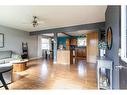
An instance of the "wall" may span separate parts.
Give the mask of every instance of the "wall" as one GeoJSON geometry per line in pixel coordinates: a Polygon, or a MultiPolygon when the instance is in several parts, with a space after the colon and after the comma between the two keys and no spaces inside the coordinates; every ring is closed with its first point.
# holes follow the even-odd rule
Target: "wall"
{"type": "Polygon", "coordinates": [[[0,51],[5,50],[11,50],[19,54],[23,53],[22,52],[22,42],[28,42],[29,57],[32,58],[38,57],[37,56],[37,37],[35,36],[29,36],[29,33],[27,32],[15,29],[3,26],[0,26],[0,33],[3,33],[5,38],[4,37],[4,41],[5,45],[4,48],[0,48],[0,51]]]}
{"type": "Polygon", "coordinates": [[[66,48],[66,39],[70,37],[58,37],[57,39],[58,43],[57,41],[58,46],[61,44],[63,44],[64,48],[66,48]]]}
{"type": "Polygon", "coordinates": [[[40,34],[38,37],[38,56],[39,58],[42,57],[42,53],[41,44],[41,40],[42,36],[40,34]]]}
{"type": "Polygon", "coordinates": [[[64,37],[59,37],[57,38],[58,42],[57,41],[58,46],[61,44],[65,45],[64,46],[65,49],[66,47],[66,39],[69,38],[76,38],[76,39],[80,36],[67,37],[69,36],[62,36],[64,37]]]}
{"type": "MultiPolygon", "coordinates": [[[[108,6],[105,14],[106,24],[106,28],[105,26],[106,31],[108,27],[111,27],[112,28],[113,38],[113,42],[111,50],[108,50],[107,53],[107,57],[108,57],[113,60],[114,63],[114,68],[115,66],[115,65],[119,65],[119,58],[118,53],[119,47],[120,33],[120,21],[121,23],[120,18],[120,6],[108,6]]],[[[114,89],[118,89],[119,87],[119,71],[116,69],[114,69],[113,72],[113,87],[114,89]]]]}

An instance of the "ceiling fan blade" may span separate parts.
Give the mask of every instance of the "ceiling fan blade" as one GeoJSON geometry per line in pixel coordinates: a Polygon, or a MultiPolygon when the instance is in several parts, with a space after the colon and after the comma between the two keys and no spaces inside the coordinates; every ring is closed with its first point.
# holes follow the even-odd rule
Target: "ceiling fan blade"
{"type": "Polygon", "coordinates": [[[32,24],[32,22],[22,22],[22,24],[32,24]]]}
{"type": "Polygon", "coordinates": [[[42,21],[38,21],[38,24],[44,24],[46,22],[42,21]]]}
{"type": "Polygon", "coordinates": [[[37,16],[33,16],[33,21],[31,22],[24,21],[22,24],[28,26],[37,27],[44,24],[45,22],[40,20],[39,22],[39,18],[37,16]]]}

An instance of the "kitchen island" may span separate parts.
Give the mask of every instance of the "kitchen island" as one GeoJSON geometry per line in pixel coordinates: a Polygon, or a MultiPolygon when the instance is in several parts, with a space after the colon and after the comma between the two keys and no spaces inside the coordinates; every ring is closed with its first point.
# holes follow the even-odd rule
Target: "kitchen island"
{"type": "Polygon", "coordinates": [[[57,50],[57,64],[71,64],[71,54],[70,50],[57,50]]]}

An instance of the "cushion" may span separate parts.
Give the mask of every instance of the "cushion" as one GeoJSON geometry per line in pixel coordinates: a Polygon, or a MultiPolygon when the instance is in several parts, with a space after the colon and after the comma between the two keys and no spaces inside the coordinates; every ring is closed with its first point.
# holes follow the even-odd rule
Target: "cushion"
{"type": "Polygon", "coordinates": [[[12,67],[12,63],[8,63],[4,64],[0,64],[0,68],[7,67],[12,67]]]}
{"type": "Polygon", "coordinates": [[[15,53],[12,53],[12,56],[13,60],[21,60],[23,58],[21,56],[15,53]]]}
{"type": "Polygon", "coordinates": [[[12,51],[0,51],[0,59],[2,59],[11,58],[12,54],[12,51]]]}
{"type": "Polygon", "coordinates": [[[0,64],[5,64],[5,61],[4,60],[0,60],[0,64]]]}
{"type": "Polygon", "coordinates": [[[5,60],[5,63],[10,63],[8,62],[15,60],[12,58],[3,59],[5,60]]]}

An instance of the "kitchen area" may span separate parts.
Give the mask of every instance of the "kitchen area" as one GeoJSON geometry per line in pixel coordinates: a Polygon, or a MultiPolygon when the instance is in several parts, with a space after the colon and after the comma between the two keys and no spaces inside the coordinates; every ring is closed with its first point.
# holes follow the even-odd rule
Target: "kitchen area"
{"type": "MultiPolygon", "coordinates": [[[[98,55],[98,32],[82,30],[83,31],[73,32],[62,33],[58,33],[55,35],[53,34],[49,36],[49,34],[48,34],[49,43],[47,44],[48,50],[44,50],[48,53],[46,53],[46,57],[49,56],[51,57],[47,59],[53,59],[53,63],[56,64],[74,64],[78,63],[78,61],[82,60],[88,63],[96,63],[96,58],[98,55]]],[[[42,45],[44,48],[44,44],[42,45]]],[[[45,43],[46,41],[43,42],[45,43]]]]}
{"type": "Polygon", "coordinates": [[[86,40],[85,36],[76,36],[72,37],[58,37],[58,43],[57,58],[57,63],[62,64],[72,64],[77,63],[75,62],[79,59],[85,60],[86,58],[86,40]]]}

